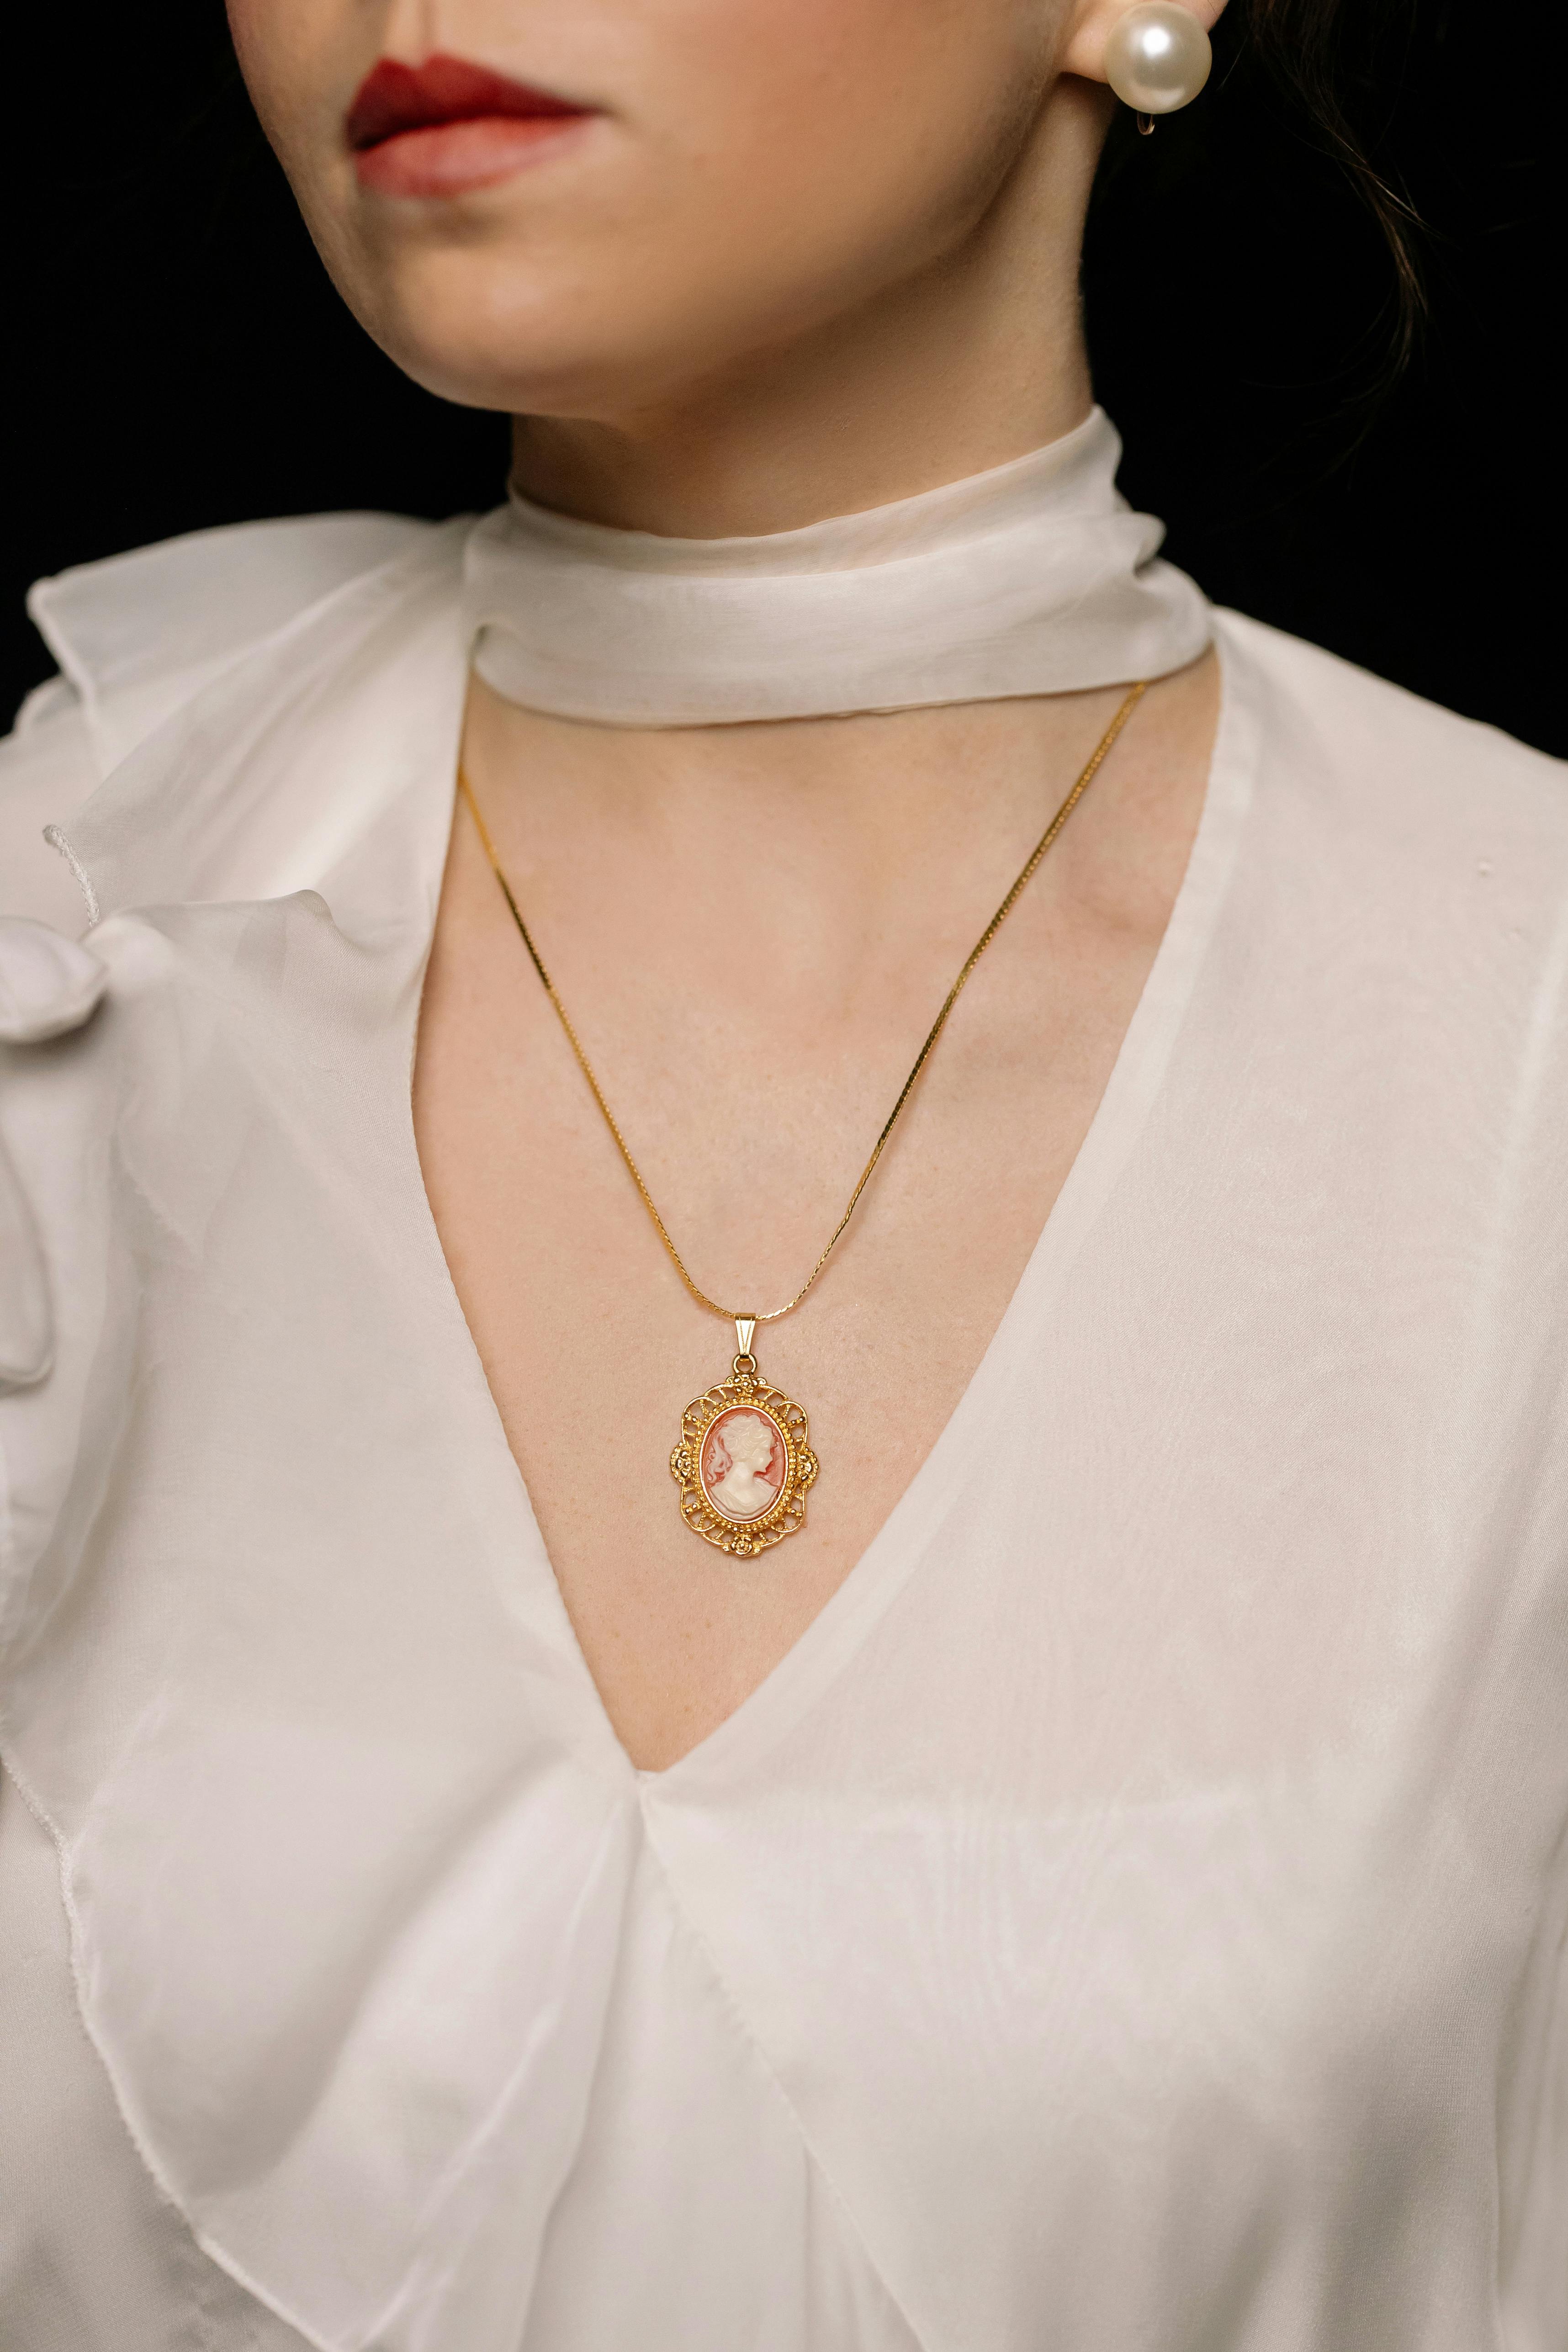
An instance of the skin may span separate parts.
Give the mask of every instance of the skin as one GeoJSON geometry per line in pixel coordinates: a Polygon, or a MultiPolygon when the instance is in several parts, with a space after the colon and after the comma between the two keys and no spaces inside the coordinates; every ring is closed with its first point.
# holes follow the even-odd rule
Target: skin
{"type": "MultiPolygon", "coordinates": [[[[1104,44],[1124,0],[229,0],[243,69],[330,271],[366,328],[412,376],[449,398],[515,415],[518,478],[538,501],[604,522],[696,537],[773,531],[907,496],[1015,457],[1079,424],[1091,399],[1076,292],[1083,215],[1105,125],[1104,44]],[[410,62],[449,52],[605,110],[512,177],[454,200],[391,199],[360,190],[342,131],[349,100],[378,55],[410,62]]],[[[968,990],[843,1244],[805,1307],[757,1338],[763,1372],[805,1402],[824,1467],[805,1532],[751,1567],[727,1563],[682,1528],[665,1465],[684,1403],[727,1370],[734,1335],[686,1297],[599,1121],[466,821],[457,821],[422,1012],[416,1122],[434,1218],[584,1656],[613,1727],[640,1768],[662,1769],[713,1731],[776,1666],[851,1571],[942,1430],[980,1362],[1092,1119],[1171,913],[1202,805],[1218,698],[1209,657],[1154,688],[968,990]],[[611,1382],[626,1475],[612,1508],[583,1470],[582,1430],[600,1423],[611,1382]]],[[[591,728],[515,709],[474,684],[463,751],[513,885],[662,1212],[704,1287],[746,1312],[790,1297],[820,1251],[953,973],[1119,704],[1118,690],[883,717],[649,732],[591,728]]]]}

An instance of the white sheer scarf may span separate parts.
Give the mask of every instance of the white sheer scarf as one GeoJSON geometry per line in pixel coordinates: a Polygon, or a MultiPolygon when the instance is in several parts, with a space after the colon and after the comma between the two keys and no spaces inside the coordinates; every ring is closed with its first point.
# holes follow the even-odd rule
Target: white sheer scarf
{"type": "Polygon", "coordinates": [[[1192,661],[1210,640],[1208,606],[1191,580],[1156,558],[1163,526],[1131,509],[1114,488],[1121,442],[1098,407],[1075,432],[1009,465],[895,504],[771,536],[700,541],[607,529],[551,513],[519,498],[479,526],[467,551],[464,595],[481,677],[507,699],[567,717],[626,726],[659,727],[880,710],[1079,689],[1165,674],[1192,661]]]}

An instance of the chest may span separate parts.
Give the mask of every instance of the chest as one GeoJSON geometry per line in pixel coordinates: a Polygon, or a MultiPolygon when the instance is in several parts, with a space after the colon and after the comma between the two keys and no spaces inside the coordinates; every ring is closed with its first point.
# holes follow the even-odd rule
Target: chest
{"type": "MultiPolygon", "coordinates": [[[[582,1647],[616,1727],[637,1762],[664,1765],[700,1740],[761,1683],[838,1588],[906,1488],[976,1370],[1091,1123],[1159,942],[1156,923],[1107,922],[1061,892],[1020,908],[963,995],[830,1263],[797,1312],[755,1335],[761,1375],[804,1408],[819,1471],[799,1531],[745,1567],[691,1533],[668,1466],[687,1405],[731,1373],[734,1327],[695,1303],[666,1250],[479,856],[458,826],[425,998],[415,1096],[420,1158],[444,1251],[582,1647]]],[[[694,1281],[735,1312],[763,1313],[798,1290],[837,1223],[952,976],[932,958],[925,992],[893,984],[834,1003],[804,961],[765,975],[740,967],[731,1001],[716,1008],[630,974],[583,1018],[618,1121],[694,1281]]],[[[731,1477],[748,1490],[771,1468],[741,1463],[731,1477]]]]}

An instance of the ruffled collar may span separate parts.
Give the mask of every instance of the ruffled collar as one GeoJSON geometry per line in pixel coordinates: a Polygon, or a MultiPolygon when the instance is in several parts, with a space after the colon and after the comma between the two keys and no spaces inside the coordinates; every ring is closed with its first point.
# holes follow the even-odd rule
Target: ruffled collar
{"type": "Polygon", "coordinates": [[[1098,407],[1074,432],[1009,465],[886,507],[767,536],[703,541],[611,529],[555,515],[516,496],[473,533],[466,556],[464,605],[480,676],[507,699],[562,716],[615,725],[665,727],[893,709],[1079,689],[1165,674],[1192,661],[1210,640],[1209,608],[1190,579],[1156,558],[1163,526],[1131,510],[1114,488],[1121,442],[1098,407]]]}

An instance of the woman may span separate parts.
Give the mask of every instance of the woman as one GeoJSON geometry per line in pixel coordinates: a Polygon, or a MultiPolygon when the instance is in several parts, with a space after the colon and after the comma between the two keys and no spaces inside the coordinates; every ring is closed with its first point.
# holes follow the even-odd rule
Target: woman
{"type": "Polygon", "coordinates": [[[335,518],[210,533],[47,583],[36,607],[62,666],[11,747],[5,805],[27,895],[5,933],[4,1801],[0,1801],[0,2335],[26,2352],[205,2345],[224,2352],[1465,2352],[1568,2339],[1568,2147],[1564,1344],[1568,809],[1550,762],[1250,622],[1214,613],[1113,493],[1117,440],[1092,402],[1076,306],[1079,236],[1117,84],[1140,112],[1195,95],[1216,0],[1151,17],[1115,0],[232,0],[245,73],[331,270],[369,331],[424,384],[518,416],[514,501],[478,527],[335,518]],[[753,1535],[703,1503],[703,1443],[726,1413],[774,1428],[782,1487],[753,1535]],[[968,973],[847,1224],[843,1208],[957,973],[968,973]]]}

